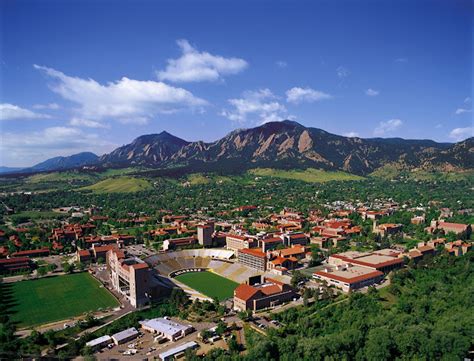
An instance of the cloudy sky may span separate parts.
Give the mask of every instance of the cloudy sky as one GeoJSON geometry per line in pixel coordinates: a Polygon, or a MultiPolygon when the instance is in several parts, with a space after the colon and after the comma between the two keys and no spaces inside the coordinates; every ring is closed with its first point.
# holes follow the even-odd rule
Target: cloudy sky
{"type": "Polygon", "coordinates": [[[398,1],[159,1],[4,1],[0,2],[1,27],[0,32],[0,166],[29,166],[52,156],[91,151],[102,154],[129,142],[139,135],[167,131],[187,140],[216,140],[235,128],[251,127],[270,121],[292,119],[306,125],[349,136],[423,138],[452,143],[473,135],[472,92],[473,51],[472,26],[472,2],[468,0],[398,1]]]}

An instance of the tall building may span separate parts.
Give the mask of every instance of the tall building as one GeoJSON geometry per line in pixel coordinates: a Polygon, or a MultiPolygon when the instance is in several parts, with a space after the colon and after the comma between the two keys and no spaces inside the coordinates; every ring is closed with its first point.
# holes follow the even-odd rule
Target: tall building
{"type": "Polygon", "coordinates": [[[107,263],[110,273],[111,281],[113,288],[128,298],[132,306],[139,307],[149,303],[153,298],[157,298],[163,290],[161,286],[154,280],[151,270],[147,264],[135,258],[126,258],[123,251],[116,249],[112,249],[107,252],[107,263]]]}
{"type": "Polygon", "coordinates": [[[242,264],[260,271],[266,271],[267,255],[258,248],[253,248],[251,249],[242,249],[238,250],[238,261],[242,264]]]}
{"type": "Polygon", "coordinates": [[[212,246],[212,236],[214,232],[214,224],[213,222],[209,222],[206,224],[197,226],[197,235],[199,244],[206,247],[207,246],[212,246]]]}

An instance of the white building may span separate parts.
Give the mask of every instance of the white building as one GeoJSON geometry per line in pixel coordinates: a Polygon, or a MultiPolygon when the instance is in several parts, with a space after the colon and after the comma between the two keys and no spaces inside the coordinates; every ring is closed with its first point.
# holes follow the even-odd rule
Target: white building
{"type": "Polygon", "coordinates": [[[194,349],[199,347],[197,343],[193,341],[192,341],[185,343],[178,346],[169,350],[159,354],[159,356],[160,360],[164,361],[168,361],[173,359],[174,357],[184,353],[187,349],[194,349]]]}
{"type": "Polygon", "coordinates": [[[146,320],[140,322],[142,329],[147,331],[164,337],[171,341],[175,341],[185,336],[190,333],[194,330],[193,326],[189,325],[184,325],[168,319],[166,318],[154,318],[156,319],[146,320]]]}
{"type": "Polygon", "coordinates": [[[116,345],[122,344],[136,338],[139,334],[139,332],[133,327],[117,333],[111,336],[112,339],[116,345]]]}
{"type": "Polygon", "coordinates": [[[103,347],[107,345],[112,342],[112,338],[108,335],[105,335],[90,341],[86,343],[86,346],[90,347],[93,349],[98,349],[103,347]]]}

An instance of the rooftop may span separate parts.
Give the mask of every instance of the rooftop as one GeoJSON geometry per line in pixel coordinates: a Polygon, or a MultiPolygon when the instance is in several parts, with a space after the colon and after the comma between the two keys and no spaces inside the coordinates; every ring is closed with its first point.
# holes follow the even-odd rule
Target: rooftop
{"type": "Polygon", "coordinates": [[[163,318],[156,318],[154,319],[146,320],[139,323],[142,325],[164,334],[167,335],[174,335],[185,331],[192,326],[187,325],[183,325],[174,321],[163,318]]]}
{"type": "Polygon", "coordinates": [[[266,254],[259,249],[258,248],[254,248],[252,249],[241,249],[240,248],[239,253],[242,253],[258,257],[262,258],[266,258],[266,254]]]}
{"type": "Polygon", "coordinates": [[[335,279],[335,280],[351,284],[359,282],[373,278],[378,277],[383,275],[383,273],[379,271],[374,271],[367,268],[356,266],[351,266],[349,267],[345,267],[341,269],[333,268],[335,269],[328,269],[328,271],[318,271],[313,274],[315,274],[324,277],[335,279]]]}
{"type": "Polygon", "coordinates": [[[112,335],[112,339],[113,338],[118,341],[126,339],[130,337],[138,335],[139,332],[133,327],[128,329],[127,329],[112,335]]]}
{"type": "Polygon", "coordinates": [[[176,347],[159,354],[160,360],[164,360],[174,355],[184,351],[189,348],[194,348],[199,347],[197,343],[193,341],[191,341],[182,344],[176,347]]]}

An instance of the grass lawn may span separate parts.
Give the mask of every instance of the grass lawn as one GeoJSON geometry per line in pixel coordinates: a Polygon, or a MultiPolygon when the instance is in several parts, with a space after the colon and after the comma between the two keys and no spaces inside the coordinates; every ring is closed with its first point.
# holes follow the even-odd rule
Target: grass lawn
{"type": "Polygon", "coordinates": [[[91,190],[96,193],[119,193],[136,192],[151,189],[152,187],[148,181],[144,179],[124,176],[125,177],[109,178],[101,181],[92,185],[85,187],[79,188],[79,190],[91,190]]]}
{"type": "Polygon", "coordinates": [[[400,166],[394,165],[386,165],[379,168],[369,175],[372,176],[390,180],[391,179],[395,179],[401,176],[411,179],[415,180],[432,181],[453,181],[472,180],[474,177],[474,171],[470,170],[459,172],[451,172],[431,171],[421,170],[411,171],[403,170],[400,166]]]}
{"type": "Polygon", "coordinates": [[[90,311],[95,311],[100,308],[104,309],[119,306],[118,302],[108,290],[101,288],[101,284],[86,272],[69,275],[50,277],[41,279],[16,282],[2,285],[3,289],[3,294],[8,296],[11,291],[12,303],[10,309],[12,320],[18,322],[19,327],[33,326],[61,320],[80,315],[90,311]]]}
{"type": "Polygon", "coordinates": [[[202,272],[192,272],[183,274],[174,278],[199,292],[211,298],[216,297],[220,300],[223,300],[233,296],[234,289],[238,286],[238,283],[211,272],[207,271],[202,272]]]}
{"type": "Polygon", "coordinates": [[[10,216],[13,221],[15,221],[19,219],[26,219],[26,218],[30,220],[45,219],[59,219],[68,217],[65,214],[51,211],[50,211],[24,211],[12,215],[10,216]]]}
{"type": "Polygon", "coordinates": [[[42,173],[33,175],[28,177],[25,181],[27,183],[32,183],[53,182],[59,182],[82,181],[93,181],[97,178],[94,176],[89,174],[76,172],[54,172],[52,173],[42,173]]]}
{"type": "Polygon", "coordinates": [[[267,168],[257,168],[249,171],[250,174],[257,176],[261,176],[279,178],[297,180],[299,180],[311,183],[319,183],[331,181],[363,180],[363,177],[340,171],[327,171],[311,168],[303,170],[286,170],[267,168]]]}

